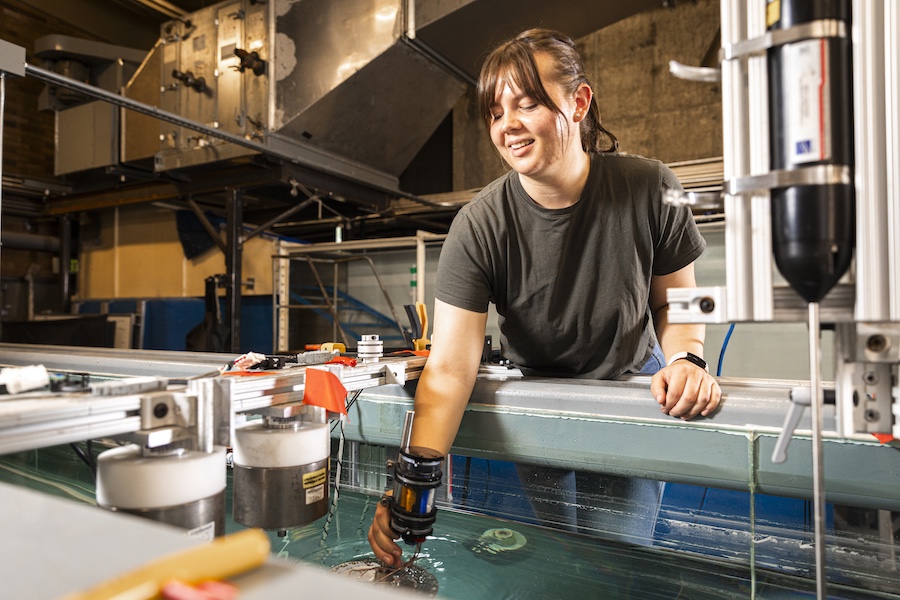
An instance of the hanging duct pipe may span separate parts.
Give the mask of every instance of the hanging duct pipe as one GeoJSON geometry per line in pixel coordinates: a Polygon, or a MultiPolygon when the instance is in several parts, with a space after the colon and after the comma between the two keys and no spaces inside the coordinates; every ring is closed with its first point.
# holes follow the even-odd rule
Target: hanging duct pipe
{"type": "Polygon", "coordinates": [[[33,234],[19,232],[3,231],[0,235],[0,245],[6,249],[14,249],[58,253],[61,247],[60,238],[52,236],[33,234]]]}

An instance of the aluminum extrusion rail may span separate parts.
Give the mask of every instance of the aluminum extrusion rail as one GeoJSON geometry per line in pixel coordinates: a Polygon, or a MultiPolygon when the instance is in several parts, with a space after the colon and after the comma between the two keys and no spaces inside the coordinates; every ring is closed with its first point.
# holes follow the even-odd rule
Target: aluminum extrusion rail
{"type": "MultiPolygon", "coordinates": [[[[8,453],[102,437],[124,437],[128,439],[182,439],[188,435],[186,428],[168,423],[158,428],[147,424],[155,422],[149,414],[155,405],[175,395],[195,396],[202,408],[198,408],[196,434],[200,444],[214,443],[228,444],[233,414],[281,404],[302,402],[304,394],[308,365],[271,373],[208,377],[170,386],[168,390],[116,396],[98,396],[87,393],[62,393],[34,392],[17,395],[0,396],[0,454],[8,453]]],[[[0,349],[0,365],[41,363],[53,370],[80,370],[103,362],[103,374],[129,375],[150,372],[156,375],[182,369],[210,374],[212,366],[225,363],[218,355],[199,355],[186,362],[184,353],[147,353],[131,351],[126,354],[144,356],[123,361],[122,352],[86,350],[81,354],[73,353],[71,348],[42,346],[25,351],[17,347],[16,362],[0,349]]],[[[413,357],[386,357],[378,361],[351,367],[330,364],[325,368],[334,373],[349,392],[405,382],[420,377],[426,358],[413,357]]]]}
{"type": "Polygon", "coordinates": [[[83,372],[92,374],[118,377],[127,376],[157,376],[164,372],[166,377],[173,378],[195,377],[214,371],[234,358],[234,354],[141,350],[132,350],[27,344],[0,343],[0,365],[21,366],[40,364],[59,372],[83,372]]]}
{"type": "Polygon", "coordinates": [[[118,436],[135,432],[141,428],[141,418],[139,414],[141,399],[139,395],[112,397],[94,397],[76,394],[54,396],[38,393],[32,393],[0,399],[0,455],[90,439],[118,436]]]}
{"type": "MultiPolygon", "coordinates": [[[[475,387],[451,453],[523,463],[540,464],[688,484],[809,499],[812,494],[811,427],[808,411],[802,418],[789,447],[787,461],[775,464],[770,459],[791,402],[790,388],[809,384],[801,381],[762,381],[722,378],[723,402],[712,416],[685,421],[662,414],[649,392],[649,377],[638,376],[613,382],[481,376],[475,387]]],[[[858,435],[851,438],[836,435],[834,406],[824,406],[825,486],[828,501],[856,506],[900,510],[900,453],[896,446],[880,444],[872,435],[858,435]]],[[[343,430],[347,439],[375,445],[397,446],[404,415],[413,402],[408,389],[397,386],[366,391],[358,399],[343,430]]]]}
{"type": "MultiPolygon", "coordinates": [[[[278,404],[301,401],[304,395],[306,380],[305,374],[307,367],[289,369],[267,376],[254,375],[245,377],[237,376],[224,376],[225,384],[228,388],[232,407],[235,413],[246,412],[278,404]]],[[[327,369],[336,375],[348,392],[358,391],[391,384],[401,384],[411,380],[418,379],[425,364],[426,358],[414,357],[386,357],[377,362],[361,364],[353,367],[347,367],[340,365],[329,365],[327,369]]]]}

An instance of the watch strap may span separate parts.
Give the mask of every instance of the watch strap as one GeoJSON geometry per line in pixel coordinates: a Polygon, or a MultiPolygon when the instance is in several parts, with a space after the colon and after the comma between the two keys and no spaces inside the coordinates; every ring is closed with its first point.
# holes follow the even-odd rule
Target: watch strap
{"type": "Polygon", "coordinates": [[[678,352],[671,357],[668,362],[668,366],[679,360],[687,360],[692,363],[703,369],[708,373],[709,371],[706,361],[702,358],[690,352],[678,352]]]}

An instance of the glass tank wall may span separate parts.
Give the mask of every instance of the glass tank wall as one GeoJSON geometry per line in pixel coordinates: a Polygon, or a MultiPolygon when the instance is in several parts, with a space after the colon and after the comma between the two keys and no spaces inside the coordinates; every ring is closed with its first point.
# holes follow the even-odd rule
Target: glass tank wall
{"type": "MultiPolygon", "coordinates": [[[[523,487],[512,463],[454,456],[449,464],[438,503],[440,508],[434,532],[419,548],[404,546],[408,570],[396,573],[378,566],[365,538],[386,479],[384,461],[397,455],[394,449],[334,441],[331,465],[332,480],[340,473],[337,489],[332,484],[329,514],[311,524],[284,532],[270,532],[273,550],[278,556],[337,570],[339,576],[413,587],[438,597],[464,599],[601,597],[606,598],[814,598],[811,510],[807,501],[667,483],[662,489],[661,502],[623,502],[617,490],[601,485],[576,500],[578,506],[566,506],[567,500],[553,490],[523,487]],[[529,497],[581,513],[581,527],[537,520],[529,497]],[[653,518],[652,527],[632,529],[631,537],[603,524],[621,522],[623,516],[640,521],[653,518]]],[[[900,598],[900,581],[890,512],[828,505],[828,586],[830,598],[900,598]]],[[[84,443],[0,456],[0,479],[86,504],[94,501],[93,477],[86,460],[101,450],[99,442],[89,449],[84,443]]],[[[231,481],[229,476],[226,532],[243,528],[231,519],[231,481]]]]}

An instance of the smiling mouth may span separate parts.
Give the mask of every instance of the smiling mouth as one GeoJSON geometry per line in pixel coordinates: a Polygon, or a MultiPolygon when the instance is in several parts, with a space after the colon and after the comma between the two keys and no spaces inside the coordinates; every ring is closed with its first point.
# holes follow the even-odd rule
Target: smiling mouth
{"type": "Polygon", "coordinates": [[[524,141],[514,143],[509,146],[511,150],[517,150],[525,147],[534,143],[533,139],[532,140],[524,141]]]}

